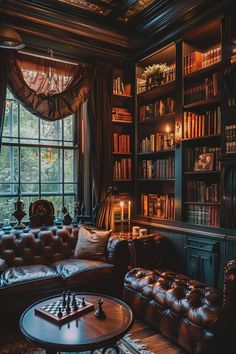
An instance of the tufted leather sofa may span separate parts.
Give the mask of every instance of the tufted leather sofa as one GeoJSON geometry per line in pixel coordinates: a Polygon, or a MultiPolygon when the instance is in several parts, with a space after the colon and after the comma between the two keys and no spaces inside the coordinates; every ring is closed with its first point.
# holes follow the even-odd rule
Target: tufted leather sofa
{"type": "Polygon", "coordinates": [[[206,354],[229,353],[226,349],[226,337],[224,340],[224,335],[226,332],[226,314],[222,304],[222,297],[220,292],[203,284],[191,279],[184,275],[168,271],[154,270],[150,270],[142,268],[134,268],[125,275],[124,295],[125,301],[130,305],[133,310],[135,315],[153,327],[187,353],[202,354],[206,354]]]}
{"type": "Polygon", "coordinates": [[[0,257],[6,261],[7,265],[7,269],[0,274],[0,319],[4,318],[5,320],[20,314],[31,303],[46,296],[49,296],[60,292],[64,289],[75,289],[81,291],[109,292],[114,294],[115,290],[118,289],[123,282],[123,278],[127,268],[129,257],[127,242],[114,236],[110,236],[108,242],[106,252],[106,262],[73,258],[73,254],[78,235],[78,228],[66,227],[59,229],[55,227],[48,230],[33,229],[28,231],[22,232],[13,231],[14,233],[0,235],[0,257]]]}

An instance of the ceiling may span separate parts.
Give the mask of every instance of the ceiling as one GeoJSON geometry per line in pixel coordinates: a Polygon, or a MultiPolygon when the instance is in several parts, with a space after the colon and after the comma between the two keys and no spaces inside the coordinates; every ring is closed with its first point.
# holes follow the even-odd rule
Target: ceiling
{"type": "Polygon", "coordinates": [[[46,52],[50,48],[61,56],[69,58],[79,58],[86,61],[99,59],[125,63],[136,61],[162,46],[178,38],[188,29],[193,29],[199,21],[203,21],[222,12],[226,2],[232,0],[0,0],[0,21],[18,31],[26,44],[26,49],[42,52],[46,52]]]}

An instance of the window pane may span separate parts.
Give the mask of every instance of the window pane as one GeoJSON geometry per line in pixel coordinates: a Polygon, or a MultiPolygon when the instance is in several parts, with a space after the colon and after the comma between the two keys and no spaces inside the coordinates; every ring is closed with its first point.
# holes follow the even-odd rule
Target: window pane
{"type": "Polygon", "coordinates": [[[75,195],[70,195],[72,196],[65,196],[64,199],[64,206],[66,206],[66,207],[69,211],[70,214],[73,219],[74,215],[74,211],[75,199],[75,195]]]}
{"type": "Polygon", "coordinates": [[[73,150],[65,149],[64,152],[64,178],[65,182],[70,182],[74,181],[74,165],[75,167],[74,160],[74,152],[73,150]]]}
{"type": "Polygon", "coordinates": [[[74,184],[70,184],[66,183],[65,185],[64,183],[64,187],[65,193],[71,193],[69,192],[73,193],[76,193],[76,185],[74,184]]]}
{"type": "Polygon", "coordinates": [[[30,142],[34,143],[39,141],[39,131],[38,126],[39,128],[39,118],[35,116],[28,111],[21,105],[20,106],[20,136],[21,142],[30,143],[30,142]]]}
{"type": "Polygon", "coordinates": [[[41,151],[41,176],[42,182],[62,182],[62,151],[58,149],[48,148],[42,148],[41,151]]]}
{"type": "Polygon", "coordinates": [[[3,135],[3,142],[16,141],[17,143],[18,133],[18,103],[14,100],[6,100],[5,116],[4,120],[3,135]]]}
{"type": "Polygon", "coordinates": [[[61,145],[62,137],[62,121],[49,122],[45,120],[40,120],[40,134],[41,142],[42,144],[61,145]]]}
{"type": "Polygon", "coordinates": [[[67,141],[73,141],[73,116],[69,116],[65,118],[64,119],[64,140],[67,141]]]}
{"type": "Polygon", "coordinates": [[[53,203],[55,212],[55,216],[59,214],[59,217],[61,217],[62,201],[62,196],[46,196],[44,199],[51,201],[53,203]]]}
{"type": "Polygon", "coordinates": [[[0,221],[3,221],[3,219],[9,219],[13,221],[13,220],[17,220],[12,216],[12,214],[14,211],[14,202],[17,200],[13,197],[1,197],[0,200],[0,221]]]}
{"type": "Polygon", "coordinates": [[[26,184],[25,183],[21,183],[21,189],[20,187],[21,193],[22,193],[24,198],[25,198],[24,193],[27,194],[36,194],[38,197],[39,191],[39,184],[35,183],[35,184],[30,183],[26,184]]]}
{"type": "Polygon", "coordinates": [[[42,183],[41,186],[41,193],[49,193],[47,194],[56,193],[62,193],[62,184],[46,183],[47,184],[42,183]]]}
{"type": "Polygon", "coordinates": [[[0,158],[0,183],[2,182],[0,189],[0,193],[4,193],[8,192],[14,193],[14,188],[9,184],[12,183],[18,183],[18,177],[19,173],[18,166],[18,153],[17,148],[16,148],[9,146],[5,146],[3,145],[1,149],[0,158]]]}
{"type": "Polygon", "coordinates": [[[21,181],[22,183],[26,182],[30,183],[31,182],[38,182],[39,180],[39,149],[35,147],[21,147],[20,152],[20,161],[21,177],[21,181]]]}

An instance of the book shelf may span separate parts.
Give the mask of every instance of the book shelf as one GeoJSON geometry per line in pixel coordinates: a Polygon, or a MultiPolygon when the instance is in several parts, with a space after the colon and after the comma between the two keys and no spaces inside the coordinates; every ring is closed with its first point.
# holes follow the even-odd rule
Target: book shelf
{"type": "Polygon", "coordinates": [[[184,187],[182,195],[182,199],[183,221],[193,224],[215,227],[220,227],[221,174],[220,173],[221,165],[220,161],[222,140],[221,138],[222,128],[222,68],[221,20],[217,19],[202,26],[193,32],[186,35],[183,41],[183,119],[182,123],[183,129],[182,134],[183,174],[182,178],[184,187]]]}
{"type": "Polygon", "coordinates": [[[137,212],[140,216],[145,217],[163,220],[175,220],[175,198],[174,194],[175,186],[175,105],[176,99],[175,95],[176,89],[175,71],[176,59],[176,49],[174,43],[159,51],[139,62],[136,67],[137,106],[136,109],[136,130],[137,134],[136,141],[136,154],[137,158],[136,169],[137,184],[136,186],[137,212]],[[166,70],[162,79],[157,83],[153,77],[149,77],[145,74],[148,67],[153,68],[155,64],[166,64],[166,70]]]}

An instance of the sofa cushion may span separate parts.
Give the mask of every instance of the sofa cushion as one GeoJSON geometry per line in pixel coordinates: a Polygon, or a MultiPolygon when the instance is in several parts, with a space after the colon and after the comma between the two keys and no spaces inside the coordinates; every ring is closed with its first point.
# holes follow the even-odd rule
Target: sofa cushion
{"type": "Polygon", "coordinates": [[[54,269],[44,265],[30,265],[28,266],[12,267],[3,272],[1,276],[1,280],[2,280],[5,286],[23,286],[27,291],[27,283],[30,287],[31,282],[32,283],[39,283],[39,287],[41,287],[43,282],[50,281],[55,278],[60,280],[60,276],[58,274],[54,269]]]}
{"type": "Polygon", "coordinates": [[[106,248],[109,236],[111,231],[98,230],[94,229],[89,229],[81,226],[79,231],[77,243],[75,248],[74,255],[75,256],[81,259],[101,261],[106,263],[106,248]]]}
{"type": "Polygon", "coordinates": [[[87,260],[77,259],[68,259],[66,260],[62,260],[51,265],[56,271],[64,280],[67,285],[71,285],[75,284],[79,286],[82,285],[86,285],[90,286],[94,282],[99,282],[103,283],[111,274],[114,266],[111,264],[98,261],[87,260]]]}

